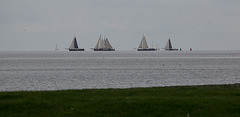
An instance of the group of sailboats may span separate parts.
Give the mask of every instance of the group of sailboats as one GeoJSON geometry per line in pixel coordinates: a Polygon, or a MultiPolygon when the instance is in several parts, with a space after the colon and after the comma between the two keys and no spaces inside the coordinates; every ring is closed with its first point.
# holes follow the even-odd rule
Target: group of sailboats
{"type": "MultiPolygon", "coordinates": [[[[115,50],[111,45],[108,39],[108,38],[103,37],[102,39],[101,34],[94,48],[90,48],[93,49],[95,51],[115,51],[115,50]]],[[[145,36],[143,35],[142,39],[137,49],[137,51],[155,51],[159,50],[158,45],[156,48],[152,48],[148,46],[147,41],[145,36]]],[[[78,46],[76,37],[74,35],[74,39],[73,39],[71,44],[69,48],[66,48],[67,50],[72,51],[84,51],[84,48],[79,48],[78,46]]],[[[178,49],[173,48],[171,42],[170,37],[169,40],[168,40],[166,45],[164,49],[167,51],[178,51],[178,49]]],[[[57,44],[56,47],[57,49],[57,44]]]]}
{"type": "MultiPolygon", "coordinates": [[[[155,51],[159,50],[158,44],[156,48],[150,48],[147,43],[146,38],[144,35],[143,36],[138,48],[136,49],[139,51],[155,51]]],[[[169,39],[165,47],[166,48],[162,48],[165,49],[167,51],[178,51],[178,49],[172,48],[172,46],[170,38],[169,39]]]]}
{"type": "MultiPolygon", "coordinates": [[[[101,36],[101,34],[94,48],[90,48],[93,49],[95,51],[115,51],[115,50],[111,45],[107,37],[106,39],[104,36],[104,40],[101,36]]],[[[74,38],[69,48],[66,48],[67,50],[72,51],[84,51],[84,49],[82,48],[78,48],[78,46],[77,41],[75,35],[74,38]]]]}

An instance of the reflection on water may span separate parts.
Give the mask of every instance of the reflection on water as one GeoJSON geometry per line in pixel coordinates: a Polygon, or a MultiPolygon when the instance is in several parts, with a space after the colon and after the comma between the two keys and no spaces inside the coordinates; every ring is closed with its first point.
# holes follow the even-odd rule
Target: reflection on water
{"type": "Polygon", "coordinates": [[[217,51],[173,52],[158,51],[154,52],[119,51],[111,52],[94,52],[90,51],[88,52],[0,52],[0,91],[31,90],[50,90],[73,89],[100,88],[121,88],[144,87],[166,86],[189,85],[216,84],[240,83],[240,51],[217,51]]]}

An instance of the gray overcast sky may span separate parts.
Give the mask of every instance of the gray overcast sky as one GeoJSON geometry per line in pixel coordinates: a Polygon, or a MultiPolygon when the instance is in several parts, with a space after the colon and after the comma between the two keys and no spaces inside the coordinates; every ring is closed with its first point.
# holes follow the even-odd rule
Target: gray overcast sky
{"type": "Polygon", "coordinates": [[[240,0],[0,0],[0,51],[10,50],[13,51],[37,50],[50,51],[54,50],[56,43],[61,51],[68,48],[75,34],[77,38],[79,46],[88,50],[94,46],[100,34],[109,38],[110,43],[118,50],[132,50],[138,46],[144,32],[150,46],[154,46],[158,44],[160,48],[164,47],[168,38],[171,38],[174,47],[185,49],[193,48],[195,50],[240,50],[240,0]]]}

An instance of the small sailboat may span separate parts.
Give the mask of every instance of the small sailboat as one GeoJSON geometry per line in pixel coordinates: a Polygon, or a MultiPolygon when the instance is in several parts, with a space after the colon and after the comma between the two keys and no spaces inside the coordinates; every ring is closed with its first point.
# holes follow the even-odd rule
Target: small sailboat
{"type": "Polygon", "coordinates": [[[104,40],[101,36],[101,34],[94,48],[91,48],[95,51],[115,51],[115,50],[111,45],[108,39],[109,38],[104,38],[104,40]]]}
{"type": "Polygon", "coordinates": [[[146,40],[146,38],[143,34],[143,36],[138,48],[136,49],[139,51],[155,51],[158,49],[153,48],[149,48],[146,40]]]}
{"type": "Polygon", "coordinates": [[[172,46],[170,38],[169,39],[165,47],[166,48],[162,48],[165,49],[167,51],[178,51],[178,49],[172,48],[172,46]]]}
{"type": "Polygon", "coordinates": [[[74,38],[69,48],[66,48],[67,50],[72,51],[84,51],[84,49],[82,48],[78,48],[78,46],[77,41],[75,35],[74,38]]]}
{"type": "Polygon", "coordinates": [[[57,43],[55,47],[55,52],[59,52],[58,51],[57,43]]]}

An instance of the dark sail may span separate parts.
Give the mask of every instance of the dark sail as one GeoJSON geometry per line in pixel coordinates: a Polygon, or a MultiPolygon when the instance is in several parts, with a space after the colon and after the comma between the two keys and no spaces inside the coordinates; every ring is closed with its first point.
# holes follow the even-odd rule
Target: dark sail
{"type": "Polygon", "coordinates": [[[169,49],[172,49],[172,45],[170,39],[169,40],[169,49]]]}
{"type": "Polygon", "coordinates": [[[74,48],[78,48],[78,46],[77,41],[75,36],[74,41],[74,48]]]}

